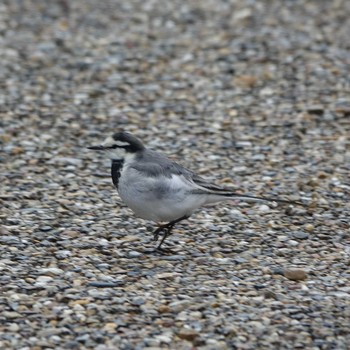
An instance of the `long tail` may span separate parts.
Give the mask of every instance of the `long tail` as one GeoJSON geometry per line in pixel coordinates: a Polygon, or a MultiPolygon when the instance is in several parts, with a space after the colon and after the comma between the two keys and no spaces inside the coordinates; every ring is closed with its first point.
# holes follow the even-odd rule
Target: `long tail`
{"type": "Polygon", "coordinates": [[[248,201],[253,202],[259,202],[264,201],[280,203],[292,205],[297,205],[304,206],[304,204],[300,202],[296,201],[287,200],[276,198],[263,197],[259,197],[241,194],[239,194],[231,192],[226,192],[214,191],[216,192],[212,192],[212,194],[224,197],[226,197],[234,199],[239,199],[248,201]]]}
{"type": "Polygon", "coordinates": [[[286,204],[293,205],[305,206],[303,203],[296,201],[280,199],[280,198],[261,197],[242,194],[237,193],[228,191],[224,189],[212,187],[210,188],[207,187],[205,188],[193,191],[192,193],[198,194],[209,195],[216,197],[216,201],[214,198],[213,202],[220,200],[220,197],[225,197],[228,199],[235,199],[247,201],[252,202],[273,202],[286,204]]]}

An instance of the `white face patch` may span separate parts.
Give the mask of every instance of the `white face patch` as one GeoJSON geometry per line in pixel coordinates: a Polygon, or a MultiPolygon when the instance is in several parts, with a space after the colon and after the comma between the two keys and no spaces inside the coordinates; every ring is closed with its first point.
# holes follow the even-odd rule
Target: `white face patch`
{"type": "Polygon", "coordinates": [[[103,146],[107,148],[115,146],[123,147],[128,146],[130,146],[130,143],[125,141],[115,140],[111,137],[107,137],[109,138],[106,138],[102,145],[103,146]]]}
{"type": "Polygon", "coordinates": [[[115,142],[112,137],[107,137],[109,138],[106,138],[104,142],[103,141],[102,146],[107,148],[112,146],[115,142]]]}
{"type": "Polygon", "coordinates": [[[114,148],[116,149],[112,149],[108,150],[109,154],[111,159],[121,159],[125,158],[126,153],[125,149],[121,148],[114,148]]]}
{"type": "Polygon", "coordinates": [[[112,137],[107,137],[102,144],[103,147],[107,149],[109,157],[112,159],[129,159],[132,154],[125,149],[129,146],[130,146],[130,142],[120,140],[116,140],[112,137]]]}
{"type": "Polygon", "coordinates": [[[130,143],[129,142],[125,142],[117,140],[118,141],[114,141],[114,144],[121,147],[128,146],[130,146],[130,143]]]}

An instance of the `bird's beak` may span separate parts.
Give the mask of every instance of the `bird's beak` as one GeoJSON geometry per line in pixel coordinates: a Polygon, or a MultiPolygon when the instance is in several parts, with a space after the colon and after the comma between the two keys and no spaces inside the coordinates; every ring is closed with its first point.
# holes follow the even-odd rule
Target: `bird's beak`
{"type": "Polygon", "coordinates": [[[107,148],[101,145],[97,146],[94,146],[86,147],[91,150],[95,150],[99,151],[104,150],[107,148]]]}

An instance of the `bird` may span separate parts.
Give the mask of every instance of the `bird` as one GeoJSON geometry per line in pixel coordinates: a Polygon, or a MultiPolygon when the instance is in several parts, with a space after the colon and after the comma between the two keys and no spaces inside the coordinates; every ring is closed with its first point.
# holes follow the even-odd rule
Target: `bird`
{"type": "Polygon", "coordinates": [[[302,203],[276,198],[258,197],[237,193],[227,188],[208,182],[197,174],[162,154],[147,148],[140,139],[125,131],[118,131],[104,140],[100,145],[87,147],[91,150],[103,152],[108,155],[111,160],[111,173],[112,181],[118,192],[121,199],[138,217],[158,223],[163,223],[153,233],[154,242],[158,240],[162,233],[162,238],[156,250],[161,251],[162,244],[171,233],[174,226],[181,221],[187,219],[199,208],[205,205],[222,201],[235,199],[256,202],[264,201],[291,204],[300,204],[302,203]]]}

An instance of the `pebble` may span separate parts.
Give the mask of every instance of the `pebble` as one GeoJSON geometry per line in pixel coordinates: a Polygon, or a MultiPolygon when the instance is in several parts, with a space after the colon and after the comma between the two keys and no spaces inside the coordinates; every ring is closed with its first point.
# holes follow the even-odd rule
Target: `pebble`
{"type": "Polygon", "coordinates": [[[131,302],[132,306],[133,305],[139,306],[144,304],[145,303],[145,299],[141,297],[135,297],[137,298],[133,298],[131,302]]]}
{"type": "Polygon", "coordinates": [[[261,205],[258,207],[258,211],[263,212],[267,212],[271,210],[269,206],[267,205],[261,205]]]}
{"type": "Polygon", "coordinates": [[[122,281],[116,281],[114,282],[90,282],[86,285],[88,286],[100,288],[112,288],[120,286],[126,283],[122,281]]]}
{"type": "Polygon", "coordinates": [[[143,255],[142,254],[142,253],[135,251],[130,251],[129,253],[128,251],[128,256],[131,258],[138,258],[143,255]]]}
{"type": "Polygon", "coordinates": [[[287,279],[295,281],[301,281],[307,279],[307,274],[305,270],[299,269],[285,269],[283,272],[284,275],[287,279]]]}
{"type": "Polygon", "coordinates": [[[181,339],[183,339],[189,341],[193,341],[199,334],[195,331],[191,329],[183,328],[184,329],[180,329],[177,333],[177,336],[181,339]]]}
{"type": "Polygon", "coordinates": [[[161,279],[173,279],[178,275],[177,273],[169,272],[164,272],[166,273],[162,273],[155,275],[156,278],[161,279]]]}
{"type": "Polygon", "coordinates": [[[160,341],[158,342],[161,343],[170,344],[172,341],[172,337],[166,334],[161,334],[156,336],[156,340],[160,341]]]}
{"type": "Polygon", "coordinates": [[[309,234],[307,232],[301,231],[297,231],[293,233],[293,237],[298,239],[302,239],[303,240],[309,238],[309,234]]]}
{"type": "Polygon", "coordinates": [[[45,286],[54,280],[53,277],[49,276],[39,276],[36,280],[36,281],[35,285],[38,286],[45,286]]]}
{"type": "Polygon", "coordinates": [[[310,224],[306,224],[304,227],[304,228],[307,232],[311,232],[314,231],[315,228],[314,225],[310,224]]]}
{"type": "Polygon", "coordinates": [[[64,272],[64,270],[58,268],[52,267],[48,268],[44,268],[39,270],[39,272],[47,275],[54,275],[52,276],[62,275],[64,272]]]}
{"type": "Polygon", "coordinates": [[[294,240],[288,240],[288,244],[293,247],[295,247],[299,245],[299,242],[294,240]]]}
{"type": "Polygon", "coordinates": [[[170,309],[174,312],[178,313],[186,309],[190,306],[190,301],[186,300],[181,300],[183,301],[176,301],[172,302],[168,305],[170,309]]]}

